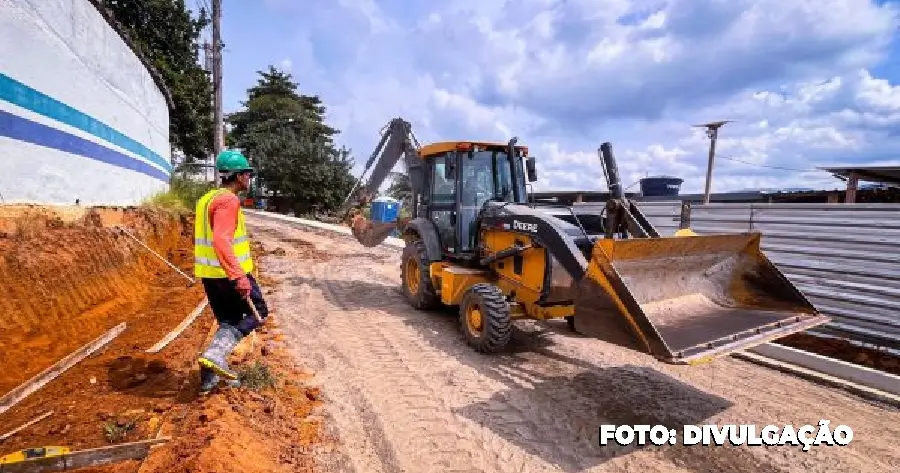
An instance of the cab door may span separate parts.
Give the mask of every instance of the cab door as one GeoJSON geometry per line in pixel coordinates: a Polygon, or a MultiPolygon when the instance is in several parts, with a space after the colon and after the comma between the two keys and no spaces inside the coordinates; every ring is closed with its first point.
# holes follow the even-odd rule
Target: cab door
{"type": "Polygon", "coordinates": [[[441,247],[444,253],[451,254],[456,254],[458,250],[457,223],[458,219],[457,206],[457,181],[454,176],[458,166],[454,166],[458,153],[451,152],[446,155],[440,155],[430,158],[428,169],[428,219],[434,223],[438,231],[441,247]],[[448,164],[454,168],[448,174],[448,164]]]}

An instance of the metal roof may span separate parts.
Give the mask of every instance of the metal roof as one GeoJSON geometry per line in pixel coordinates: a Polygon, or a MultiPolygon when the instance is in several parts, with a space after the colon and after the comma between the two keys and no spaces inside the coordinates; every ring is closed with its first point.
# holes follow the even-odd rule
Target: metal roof
{"type": "Polygon", "coordinates": [[[888,183],[900,184],[900,166],[861,166],[857,167],[826,167],[818,168],[832,173],[836,177],[847,179],[852,175],[856,175],[860,180],[864,180],[869,182],[888,183]]]}

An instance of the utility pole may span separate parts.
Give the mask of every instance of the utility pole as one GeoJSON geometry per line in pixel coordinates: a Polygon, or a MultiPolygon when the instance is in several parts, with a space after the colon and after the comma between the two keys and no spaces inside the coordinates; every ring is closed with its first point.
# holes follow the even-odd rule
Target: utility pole
{"type": "Polygon", "coordinates": [[[733,121],[731,120],[726,120],[697,125],[693,126],[706,128],[706,133],[710,141],[708,160],[708,164],[705,187],[704,200],[704,204],[709,204],[710,200],[711,185],[713,164],[714,164],[715,150],[719,128],[728,123],[733,121]]]}
{"type": "MultiPolygon", "coordinates": [[[[202,45],[203,55],[203,66],[205,71],[211,75],[213,74],[214,67],[213,62],[213,56],[211,52],[211,45],[209,41],[205,41],[202,45]]],[[[208,98],[211,109],[211,113],[210,118],[214,124],[215,120],[215,93],[214,89],[208,98]]],[[[208,180],[211,179],[209,169],[211,167],[214,174],[215,170],[213,165],[215,157],[210,161],[211,166],[205,166],[203,169],[204,178],[208,180]]],[[[215,176],[212,177],[215,183],[215,176]]]]}
{"type": "MultiPolygon", "coordinates": [[[[214,111],[213,123],[214,129],[214,151],[213,164],[215,159],[223,149],[224,145],[223,110],[222,95],[222,55],[221,32],[221,6],[222,0],[212,0],[212,52],[214,103],[213,109],[214,111]]],[[[219,175],[218,170],[214,168],[215,183],[219,184],[219,175]]]]}

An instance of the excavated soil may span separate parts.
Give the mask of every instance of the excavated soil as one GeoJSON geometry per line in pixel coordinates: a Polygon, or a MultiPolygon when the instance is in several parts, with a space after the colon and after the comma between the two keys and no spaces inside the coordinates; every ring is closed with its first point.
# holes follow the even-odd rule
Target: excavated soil
{"type": "MultiPolygon", "coordinates": [[[[257,336],[252,336],[235,351],[232,362],[235,367],[252,365],[258,360],[263,360],[273,372],[277,380],[275,387],[259,391],[244,389],[222,389],[221,394],[192,402],[174,409],[160,435],[172,437],[173,441],[155,449],[140,468],[140,472],[178,473],[183,472],[216,473],[229,471],[252,472],[294,472],[311,473],[317,471],[314,456],[315,452],[334,442],[322,435],[323,416],[317,414],[322,403],[319,388],[305,386],[312,373],[298,369],[284,353],[282,336],[276,334],[277,321],[270,320],[270,325],[257,336]]],[[[137,471],[123,464],[121,468],[122,473],[137,471]]]]}
{"type": "Polygon", "coordinates": [[[145,209],[104,209],[63,212],[36,207],[22,209],[18,214],[4,208],[0,237],[0,278],[3,282],[4,297],[0,298],[0,360],[0,392],[6,392],[119,323],[138,316],[140,322],[120,336],[118,340],[146,340],[175,325],[165,325],[187,314],[202,298],[202,289],[198,286],[188,289],[188,281],[174,272],[128,237],[115,231],[112,225],[121,225],[160,254],[186,267],[191,233],[187,219],[145,209]]]}
{"type": "MultiPolygon", "coordinates": [[[[62,209],[0,206],[0,274],[5,293],[0,308],[0,395],[15,387],[121,322],[128,326],[118,337],[0,416],[0,435],[50,410],[54,414],[1,443],[0,454],[42,445],[65,445],[75,450],[163,436],[173,437],[171,442],[155,449],[142,466],[137,460],[88,471],[159,472],[245,471],[249,472],[314,471],[309,449],[324,442],[320,432],[321,419],[311,413],[320,402],[318,391],[303,385],[304,375],[286,358],[277,327],[277,309],[263,332],[247,338],[237,349],[232,361],[238,370],[262,359],[279,378],[276,388],[255,392],[247,389],[225,390],[203,399],[196,394],[199,382],[195,358],[210,338],[216,325],[208,307],[185,331],[158,354],[144,353],[184,319],[204,299],[202,285],[189,282],[124,234],[110,227],[119,224],[185,272],[191,275],[192,219],[143,208],[115,209],[62,209]]],[[[267,295],[276,292],[265,277],[259,279],[267,295]]]]}
{"type": "Polygon", "coordinates": [[[834,358],[862,366],[873,368],[900,376],[900,358],[884,351],[879,350],[875,348],[863,347],[842,339],[819,337],[804,333],[798,333],[776,340],[776,343],[834,358]]]}

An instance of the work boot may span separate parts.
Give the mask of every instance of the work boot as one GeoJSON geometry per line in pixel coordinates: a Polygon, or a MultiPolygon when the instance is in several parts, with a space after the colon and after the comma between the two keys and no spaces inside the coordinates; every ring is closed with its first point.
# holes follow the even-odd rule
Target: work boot
{"type": "Polygon", "coordinates": [[[226,324],[219,325],[219,327],[210,345],[198,360],[201,366],[208,368],[216,374],[229,380],[235,380],[239,377],[230,367],[227,361],[228,357],[242,338],[242,334],[237,329],[226,324]]]}
{"type": "Polygon", "coordinates": [[[212,391],[217,385],[219,381],[219,376],[212,370],[201,365],[200,370],[200,394],[205,395],[212,391]]]}
{"type": "MultiPolygon", "coordinates": [[[[218,375],[211,369],[201,366],[200,371],[201,384],[200,385],[200,395],[206,395],[216,388],[221,379],[219,375],[218,375]]],[[[242,385],[239,380],[224,380],[227,387],[234,388],[238,388],[242,385]]]]}

